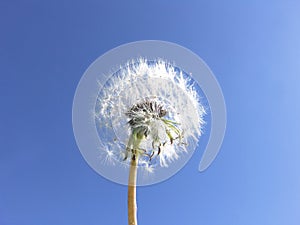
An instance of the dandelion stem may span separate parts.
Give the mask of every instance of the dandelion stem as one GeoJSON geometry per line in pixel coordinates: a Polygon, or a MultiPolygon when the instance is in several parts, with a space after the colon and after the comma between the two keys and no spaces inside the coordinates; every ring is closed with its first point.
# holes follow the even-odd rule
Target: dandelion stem
{"type": "Polygon", "coordinates": [[[137,170],[137,155],[133,155],[131,160],[129,176],[128,187],[128,225],[137,225],[137,213],[136,194],[136,188],[137,170]]]}

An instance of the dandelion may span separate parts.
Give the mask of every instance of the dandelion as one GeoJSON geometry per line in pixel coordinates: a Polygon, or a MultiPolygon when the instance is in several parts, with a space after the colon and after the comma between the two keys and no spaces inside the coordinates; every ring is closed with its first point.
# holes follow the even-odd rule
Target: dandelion
{"type": "Polygon", "coordinates": [[[95,110],[95,119],[102,143],[107,143],[104,149],[107,154],[105,161],[110,162],[110,161],[122,163],[129,166],[128,193],[128,221],[129,225],[137,225],[136,202],[136,195],[137,169],[142,168],[149,172],[155,173],[159,167],[165,168],[174,161],[179,159],[182,154],[188,152],[190,145],[198,142],[203,130],[204,122],[205,109],[201,102],[197,84],[192,78],[179,68],[172,64],[161,59],[151,60],[140,58],[140,59],[129,61],[126,65],[122,65],[107,81],[98,94],[95,110]]]}

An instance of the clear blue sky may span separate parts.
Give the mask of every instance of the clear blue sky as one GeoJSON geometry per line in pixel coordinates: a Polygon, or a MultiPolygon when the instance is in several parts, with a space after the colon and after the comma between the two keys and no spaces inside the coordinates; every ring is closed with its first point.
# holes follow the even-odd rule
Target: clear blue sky
{"type": "Polygon", "coordinates": [[[73,97],[77,84],[85,70],[96,58],[112,48],[128,42],[146,39],[156,39],[174,42],[187,47],[203,58],[213,71],[223,89],[228,115],[227,131],[220,154],[207,171],[199,174],[198,167],[202,152],[197,151],[187,165],[176,175],[163,183],[138,189],[138,203],[139,221],[141,225],[183,225],[300,225],[300,118],[299,90],[300,78],[300,6],[299,1],[217,1],[186,1],[182,3],[167,1],[98,1],[94,0],[80,1],[55,0],[51,1],[31,1],[1,0],[0,5],[0,213],[0,225],[111,225],[127,223],[126,204],[126,187],[107,181],[92,170],[83,159],[76,145],[72,129],[71,115],[73,97]]]}

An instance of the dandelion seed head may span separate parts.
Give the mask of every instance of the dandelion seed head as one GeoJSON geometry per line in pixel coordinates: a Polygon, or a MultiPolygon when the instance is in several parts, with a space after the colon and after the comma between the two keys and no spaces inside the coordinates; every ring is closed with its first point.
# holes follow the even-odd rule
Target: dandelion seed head
{"type": "Polygon", "coordinates": [[[99,135],[102,142],[109,146],[109,151],[103,151],[116,161],[129,164],[130,156],[126,162],[126,155],[131,154],[131,147],[130,138],[133,132],[137,132],[144,137],[139,146],[140,159],[138,165],[152,172],[156,166],[166,167],[175,160],[179,158],[181,154],[188,151],[188,147],[191,142],[196,143],[200,137],[203,129],[205,110],[201,103],[199,94],[197,91],[196,84],[192,78],[179,68],[170,63],[160,59],[154,60],[149,60],[142,58],[135,60],[131,60],[112,75],[99,92],[95,108],[95,118],[98,133],[103,135],[99,135]]]}

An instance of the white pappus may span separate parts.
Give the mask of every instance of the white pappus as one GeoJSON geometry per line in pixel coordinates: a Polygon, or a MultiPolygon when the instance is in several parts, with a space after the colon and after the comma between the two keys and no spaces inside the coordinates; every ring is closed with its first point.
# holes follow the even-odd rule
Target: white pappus
{"type": "Polygon", "coordinates": [[[179,158],[182,153],[189,150],[188,146],[191,141],[197,142],[202,133],[204,124],[205,109],[201,102],[201,98],[197,90],[198,86],[192,78],[179,68],[168,62],[161,59],[149,60],[142,58],[131,61],[112,74],[110,78],[100,89],[95,107],[95,119],[97,127],[97,131],[101,133],[101,138],[106,150],[113,161],[123,163],[129,164],[130,158],[138,156],[138,166],[144,167],[152,172],[155,166],[167,167],[169,163],[179,158]]]}

